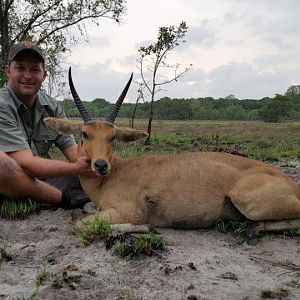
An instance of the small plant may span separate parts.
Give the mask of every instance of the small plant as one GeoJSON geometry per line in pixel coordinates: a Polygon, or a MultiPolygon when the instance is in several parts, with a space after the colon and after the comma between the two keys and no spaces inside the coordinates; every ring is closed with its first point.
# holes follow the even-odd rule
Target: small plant
{"type": "Polygon", "coordinates": [[[132,297],[130,291],[128,291],[125,296],[124,299],[125,300],[132,300],[132,297]]]}
{"type": "Polygon", "coordinates": [[[292,229],[288,230],[283,233],[285,236],[289,236],[293,237],[296,236],[300,236],[300,225],[292,229]]]}
{"type": "Polygon", "coordinates": [[[84,245],[88,245],[89,244],[98,237],[102,239],[109,239],[113,234],[112,226],[106,222],[100,219],[96,218],[95,221],[91,222],[86,222],[81,228],[75,229],[75,234],[78,238],[84,245]]]}
{"type": "Polygon", "coordinates": [[[11,255],[8,251],[6,247],[2,247],[4,248],[0,248],[0,268],[1,266],[4,262],[10,261],[12,260],[12,256],[11,255]]]}
{"type": "Polygon", "coordinates": [[[150,234],[146,234],[139,238],[135,239],[131,239],[123,241],[117,244],[113,250],[115,254],[121,257],[129,257],[129,258],[143,254],[150,255],[152,255],[156,250],[160,250],[163,249],[164,240],[163,237],[153,233],[148,233],[150,234]]]}
{"type": "Polygon", "coordinates": [[[262,290],[261,293],[261,297],[264,298],[272,299],[277,298],[281,299],[289,296],[290,294],[290,293],[287,289],[281,288],[279,289],[274,291],[270,290],[262,290]]]}
{"type": "Polygon", "coordinates": [[[215,224],[215,228],[219,231],[224,233],[229,232],[233,233],[237,235],[242,235],[243,237],[246,233],[251,223],[251,221],[247,220],[221,220],[223,221],[219,221],[215,224]]]}
{"type": "Polygon", "coordinates": [[[14,300],[32,300],[36,297],[38,292],[37,291],[36,289],[30,296],[26,297],[23,295],[18,296],[14,298],[12,299],[14,300]]]}
{"type": "Polygon", "coordinates": [[[42,285],[44,281],[55,278],[56,275],[52,273],[48,265],[44,265],[38,272],[35,279],[36,288],[34,290],[30,295],[26,297],[23,295],[18,296],[12,299],[15,300],[33,300],[37,297],[39,290],[40,286],[42,285]]]}
{"type": "Polygon", "coordinates": [[[1,218],[13,220],[18,219],[23,219],[27,218],[30,214],[34,213],[40,209],[40,204],[30,199],[28,199],[21,201],[14,200],[7,198],[3,199],[5,200],[0,201],[0,216],[1,218]]]}
{"type": "Polygon", "coordinates": [[[153,233],[146,234],[142,236],[137,238],[129,234],[124,233],[120,233],[114,232],[111,225],[104,221],[100,219],[96,218],[95,220],[90,222],[86,222],[81,228],[75,229],[75,234],[82,244],[88,245],[97,238],[104,239],[107,250],[108,249],[113,247],[113,252],[120,257],[132,257],[137,256],[142,254],[151,255],[157,250],[163,249],[163,237],[153,233]]]}
{"type": "Polygon", "coordinates": [[[35,283],[36,281],[36,287],[39,288],[43,283],[45,281],[54,277],[54,275],[50,269],[48,265],[46,265],[37,273],[35,283]]]}

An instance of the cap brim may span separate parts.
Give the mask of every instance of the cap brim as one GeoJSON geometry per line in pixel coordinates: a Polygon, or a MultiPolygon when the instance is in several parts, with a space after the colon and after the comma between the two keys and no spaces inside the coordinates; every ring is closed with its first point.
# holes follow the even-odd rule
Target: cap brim
{"type": "Polygon", "coordinates": [[[14,60],[16,57],[22,53],[27,52],[33,54],[37,57],[44,63],[45,61],[43,57],[40,53],[33,49],[25,48],[27,49],[22,49],[16,53],[13,57],[10,58],[10,61],[14,60]]]}

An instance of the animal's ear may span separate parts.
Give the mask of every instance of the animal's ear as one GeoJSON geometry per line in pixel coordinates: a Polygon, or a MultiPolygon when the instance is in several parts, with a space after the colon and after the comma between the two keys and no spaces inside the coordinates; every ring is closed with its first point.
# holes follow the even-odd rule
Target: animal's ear
{"type": "Polygon", "coordinates": [[[120,128],[115,126],[116,134],[116,140],[124,142],[128,142],[137,140],[148,136],[148,133],[144,132],[146,131],[132,129],[130,128],[120,128]]]}
{"type": "Polygon", "coordinates": [[[62,119],[50,117],[46,117],[48,118],[44,118],[43,120],[47,127],[48,127],[62,133],[69,134],[74,134],[80,132],[83,125],[83,122],[77,122],[66,119],[62,119]]]}

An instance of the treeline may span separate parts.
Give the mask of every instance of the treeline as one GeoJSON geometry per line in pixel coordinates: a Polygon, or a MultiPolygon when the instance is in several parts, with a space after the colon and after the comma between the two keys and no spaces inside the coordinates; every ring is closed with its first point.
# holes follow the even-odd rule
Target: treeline
{"type": "MultiPolygon", "coordinates": [[[[300,95],[292,93],[284,95],[277,95],[273,98],[266,97],[260,100],[246,99],[241,100],[231,97],[215,99],[210,97],[193,99],[171,99],[167,97],[163,98],[154,102],[154,119],[179,120],[262,120],[268,122],[280,122],[286,120],[300,120],[300,95]]],[[[88,110],[93,117],[106,117],[112,108],[112,104],[103,99],[94,99],[96,100],[84,102],[88,110]]],[[[73,101],[64,99],[61,103],[65,110],[68,117],[80,117],[79,113],[73,101]]],[[[138,103],[135,114],[135,118],[149,118],[150,102],[138,103]]],[[[135,103],[124,103],[118,115],[124,118],[131,118],[135,108],[135,103]]]]}

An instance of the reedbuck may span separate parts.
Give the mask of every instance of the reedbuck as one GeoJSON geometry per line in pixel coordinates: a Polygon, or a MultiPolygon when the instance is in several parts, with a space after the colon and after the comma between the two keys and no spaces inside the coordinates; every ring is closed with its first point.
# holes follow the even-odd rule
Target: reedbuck
{"type": "Polygon", "coordinates": [[[112,112],[105,121],[97,122],[92,119],[77,94],[69,70],[69,78],[71,91],[84,123],[78,123],[65,119],[45,118],[45,123],[50,127],[60,132],[68,134],[80,132],[81,136],[78,146],[78,155],[89,156],[91,167],[98,176],[94,178],[80,177],[82,186],[94,204],[100,208],[99,212],[89,215],[77,222],[75,226],[81,226],[84,222],[92,220],[98,217],[114,224],[130,223],[135,224],[149,224],[154,227],[191,228],[208,227],[218,220],[245,218],[254,221],[277,220],[288,220],[300,218],[300,189],[294,181],[279,170],[265,163],[238,156],[225,153],[203,152],[182,154],[171,156],[164,156],[160,155],[123,159],[113,156],[112,140],[127,142],[137,140],[147,136],[146,132],[139,130],[118,127],[113,124],[130,84],[131,78],[114,107],[112,112]]]}

